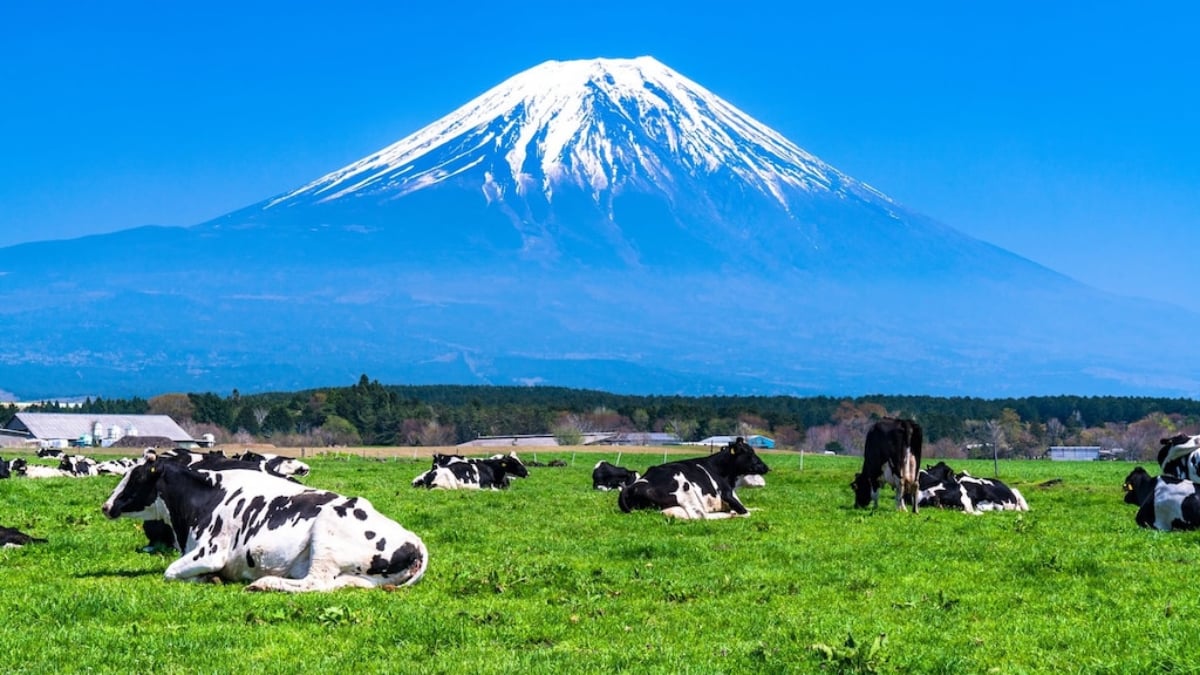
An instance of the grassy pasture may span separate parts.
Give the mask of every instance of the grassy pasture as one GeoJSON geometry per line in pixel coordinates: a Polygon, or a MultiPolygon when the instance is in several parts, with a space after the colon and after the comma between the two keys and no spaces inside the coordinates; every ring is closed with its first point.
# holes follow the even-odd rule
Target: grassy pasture
{"type": "MultiPolygon", "coordinates": [[[[1023,492],[1033,511],[975,516],[926,509],[918,515],[853,510],[848,484],[859,463],[854,458],[806,456],[768,454],[768,488],[740,493],[754,511],[750,518],[690,523],[668,521],[656,513],[620,514],[615,494],[590,491],[590,470],[598,458],[615,459],[614,453],[578,454],[567,468],[537,468],[506,492],[426,492],[408,486],[429,460],[312,456],[311,486],[367,497],[382,511],[422,536],[431,551],[431,567],[419,585],[394,592],[349,590],[324,595],[243,594],[241,585],[167,584],[160,575],[172,558],[137,552],[144,542],[138,522],[105,520],[98,508],[118,481],[115,477],[0,481],[0,523],[49,539],[49,544],[0,551],[0,672],[352,672],[356,673],[567,672],[932,672],[961,673],[1197,671],[1200,663],[1190,646],[1200,627],[1200,596],[1190,584],[1200,556],[1200,534],[1140,531],[1119,489],[1130,463],[1003,462],[1000,477],[1023,492]]],[[[624,453],[621,464],[641,470],[662,457],[624,453]]],[[[992,463],[957,461],[950,464],[989,477],[992,463]]],[[[541,461],[573,455],[538,453],[541,461]]]]}

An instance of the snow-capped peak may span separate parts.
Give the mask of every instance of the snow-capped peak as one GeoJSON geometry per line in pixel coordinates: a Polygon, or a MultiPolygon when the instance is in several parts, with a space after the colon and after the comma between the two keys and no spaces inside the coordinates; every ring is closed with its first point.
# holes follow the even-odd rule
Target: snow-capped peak
{"type": "Polygon", "coordinates": [[[872,189],[845,176],[712,93],[647,55],[638,58],[548,61],[508,79],[448,115],[396,143],[266,204],[266,209],[298,198],[326,202],[353,195],[380,194],[397,197],[461,175],[473,177],[490,200],[510,189],[523,194],[537,189],[550,198],[557,186],[568,184],[589,190],[594,196],[634,183],[664,187],[690,175],[696,178],[729,171],[754,189],[788,207],[788,194],[796,189],[838,191],[853,187],[882,197],[872,189]]]}

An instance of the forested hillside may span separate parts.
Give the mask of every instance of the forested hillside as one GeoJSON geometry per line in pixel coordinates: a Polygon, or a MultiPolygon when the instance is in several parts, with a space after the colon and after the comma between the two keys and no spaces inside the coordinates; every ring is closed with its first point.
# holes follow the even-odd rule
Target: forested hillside
{"type": "MultiPolygon", "coordinates": [[[[1200,430],[1200,401],[1178,398],[1052,396],[1000,399],[885,395],[856,397],[632,396],[588,390],[546,387],[442,386],[385,385],[364,375],[354,386],[259,394],[167,393],[147,399],[88,399],[73,407],[51,402],[29,406],[27,410],[93,413],[157,413],[170,415],[195,435],[212,432],[223,442],[267,441],[282,446],[362,445],[447,446],[488,435],[553,434],[566,444],[591,431],[668,431],[689,442],[713,435],[761,433],[775,438],[780,447],[810,451],[856,452],[871,421],[886,415],[912,417],[923,424],[931,457],[998,456],[1041,457],[1049,445],[1097,445],[1131,458],[1151,457],[1158,447],[1158,439],[1177,432],[1200,430]]],[[[6,422],[18,411],[14,405],[0,406],[0,421],[6,422]]]]}

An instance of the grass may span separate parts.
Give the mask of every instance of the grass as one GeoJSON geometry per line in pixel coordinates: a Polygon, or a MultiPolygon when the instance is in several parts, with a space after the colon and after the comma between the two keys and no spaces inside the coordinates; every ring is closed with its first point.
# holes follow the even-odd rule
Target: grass
{"type": "MultiPolygon", "coordinates": [[[[49,539],[49,544],[0,551],[0,670],[7,672],[419,672],[423,673],[594,672],[680,673],[803,672],[1194,672],[1200,669],[1189,647],[1200,625],[1200,597],[1189,584],[1200,557],[1200,534],[1141,531],[1119,489],[1129,463],[1001,462],[1001,478],[1022,491],[1033,510],[979,515],[927,509],[916,515],[854,509],[848,484],[858,466],[853,458],[813,456],[769,455],[768,488],[740,493],[754,513],[748,518],[709,522],[674,522],[650,512],[620,514],[615,494],[590,491],[591,465],[614,456],[580,455],[566,468],[537,468],[506,492],[426,492],[408,486],[428,460],[314,457],[308,485],[368,497],[377,507],[423,537],[431,552],[431,568],[419,585],[394,592],[353,590],[299,596],[242,593],[242,585],[167,584],[160,576],[172,557],[138,553],[145,541],[135,520],[106,521],[98,510],[117,478],[0,480],[0,523],[49,539]]],[[[662,458],[625,453],[621,464],[638,470],[662,458]]],[[[992,463],[956,461],[952,466],[990,477],[992,463]]]]}

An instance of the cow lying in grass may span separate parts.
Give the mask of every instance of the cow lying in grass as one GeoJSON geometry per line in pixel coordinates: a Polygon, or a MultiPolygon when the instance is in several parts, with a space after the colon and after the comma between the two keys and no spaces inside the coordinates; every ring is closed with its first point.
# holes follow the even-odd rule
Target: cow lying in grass
{"type": "Polygon", "coordinates": [[[978,478],[964,472],[955,473],[945,462],[940,462],[919,472],[919,483],[918,502],[921,507],[960,509],[967,513],[978,514],[985,511],[1000,510],[1010,510],[1027,511],[1029,507],[1021,493],[998,480],[978,478]]]}
{"type": "Polygon", "coordinates": [[[717,519],[748,515],[749,511],[736,496],[733,484],[739,476],[765,474],[770,470],[743,438],[739,437],[714,454],[704,457],[676,461],[650,467],[643,476],[621,490],[618,500],[619,509],[627,513],[636,509],[660,509],[664,515],[685,519],[717,519]]]}
{"type": "Polygon", "coordinates": [[[33,543],[47,543],[46,539],[33,537],[14,528],[0,526],[0,548],[14,548],[23,546],[33,543]]]}
{"type": "Polygon", "coordinates": [[[367,500],[314,489],[258,471],[237,470],[215,471],[193,469],[182,462],[160,460],[150,451],[142,463],[125,475],[101,509],[107,518],[159,519],[171,525],[183,555],[166,568],[165,579],[194,581],[210,578],[253,581],[246,590],[325,591],[346,587],[406,586],[419,580],[428,566],[428,551],[419,537],[375,510],[367,500]]]}
{"type": "Polygon", "coordinates": [[[514,453],[506,455],[498,455],[485,459],[470,459],[457,455],[434,455],[432,468],[412,480],[413,488],[423,487],[429,489],[506,489],[509,485],[509,476],[524,478],[528,476],[528,470],[514,453]]]}

